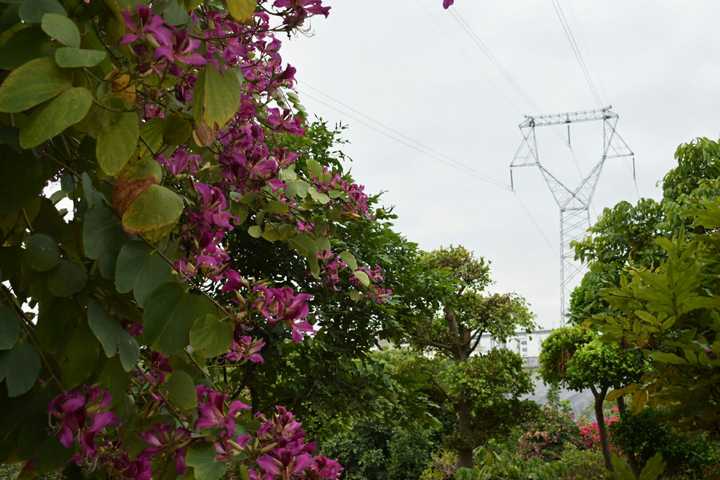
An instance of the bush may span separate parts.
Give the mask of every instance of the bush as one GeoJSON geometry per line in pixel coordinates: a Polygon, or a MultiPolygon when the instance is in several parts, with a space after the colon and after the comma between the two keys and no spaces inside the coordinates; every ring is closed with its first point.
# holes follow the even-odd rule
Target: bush
{"type": "Polygon", "coordinates": [[[704,435],[691,438],[674,432],[664,417],[663,413],[653,409],[646,409],[635,415],[627,413],[621,416],[621,420],[610,427],[613,442],[625,455],[634,457],[639,465],[643,465],[659,451],[668,464],[668,473],[675,475],[681,475],[691,479],[703,479],[708,478],[704,472],[709,466],[720,462],[720,453],[718,446],[709,441],[704,435]]]}
{"type": "Polygon", "coordinates": [[[442,450],[434,454],[433,454],[430,463],[420,476],[420,480],[451,480],[456,472],[456,466],[458,459],[457,455],[455,452],[448,450],[442,450]]]}
{"type": "Polygon", "coordinates": [[[545,463],[539,470],[537,477],[528,477],[529,479],[538,480],[580,480],[591,479],[596,480],[610,478],[605,467],[603,456],[600,451],[594,450],[582,450],[571,444],[567,444],[560,457],[557,461],[545,463]]]}
{"type": "Polygon", "coordinates": [[[546,405],[536,419],[526,425],[525,430],[518,442],[518,452],[524,459],[539,458],[547,461],[559,459],[566,444],[580,446],[581,437],[580,430],[576,424],[569,409],[556,405],[546,405]]]}
{"type": "MultiPolygon", "coordinates": [[[[587,479],[598,480],[605,479],[607,475],[602,455],[599,451],[583,450],[568,442],[555,460],[544,460],[538,457],[525,459],[516,452],[508,449],[497,450],[492,448],[483,448],[478,453],[478,465],[474,470],[474,476],[465,476],[464,480],[583,480],[587,479]]],[[[455,480],[460,480],[456,474],[455,480]]]]}

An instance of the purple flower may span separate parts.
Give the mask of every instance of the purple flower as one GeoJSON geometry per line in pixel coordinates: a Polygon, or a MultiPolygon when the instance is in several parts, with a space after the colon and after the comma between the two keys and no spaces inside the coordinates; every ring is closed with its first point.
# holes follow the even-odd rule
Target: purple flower
{"type": "Polygon", "coordinates": [[[447,9],[454,4],[454,0],[443,0],[443,5],[444,9],[447,9]]]}
{"type": "Polygon", "coordinates": [[[210,388],[200,384],[196,389],[198,397],[198,418],[194,428],[201,429],[219,429],[222,436],[231,437],[235,434],[235,418],[241,411],[250,409],[249,405],[237,400],[230,402],[229,406],[226,406],[227,396],[210,388]]]}
{"type": "Polygon", "coordinates": [[[254,339],[249,336],[242,336],[238,339],[232,341],[231,350],[225,357],[228,361],[235,362],[240,362],[249,361],[256,364],[261,364],[265,361],[260,353],[267,343],[262,339],[254,339]]]}
{"type": "Polygon", "coordinates": [[[70,449],[76,441],[80,452],[74,457],[77,463],[94,459],[97,455],[96,437],[104,432],[108,428],[118,424],[118,417],[109,410],[111,403],[111,396],[107,391],[95,386],[89,387],[85,386],[59,395],[50,402],[48,408],[51,418],[58,422],[58,436],[60,443],[65,447],[70,449]]]}
{"type": "Polygon", "coordinates": [[[305,319],[309,313],[309,307],[308,302],[313,298],[311,295],[302,293],[296,294],[291,287],[275,288],[271,288],[261,285],[259,285],[253,290],[259,294],[254,306],[271,325],[281,322],[285,323],[291,328],[293,342],[301,342],[305,333],[311,333],[314,331],[312,325],[305,319]]]}
{"type": "Polygon", "coordinates": [[[172,30],[164,22],[161,16],[154,14],[148,6],[144,5],[139,5],[134,15],[131,11],[124,11],[122,14],[127,32],[121,39],[120,44],[126,45],[145,39],[156,47],[161,46],[169,46],[173,44],[172,35],[172,30]]]}
{"type": "Polygon", "coordinates": [[[202,159],[201,155],[189,153],[184,147],[178,147],[169,158],[162,154],[157,155],[157,159],[160,164],[168,170],[168,172],[175,176],[185,173],[188,173],[192,175],[196,174],[200,166],[202,159]]]}
{"type": "Polygon", "coordinates": [[[200,41],[191,37],[186,30],[175,31],[170,44],[159,46],[155,51],[155,58],[160,59],[165,59],[171,62],[177,62],[188,65],[199,66],[204,65],[208,62],[203,55],[194,52],[200,47],[200,41]]]}
{"type": "Polygon", "coordinates": [[[335,461],[322,456],[313,457],[315,446],[313,442],[308,443],[305,439],[305,433],[301,425],[290,411],[281,406],[277,406],[275,414],[269,419],[261,414],[257,416],[262,422],[256,433],[257,441],[263,453],[255,461],[258,468],[253,468],[249,471],[251,479],[260,480],[273,480],[277,478],[317,478],[331,480],[336,480],[342,471],[342,467],[335,461]]]}

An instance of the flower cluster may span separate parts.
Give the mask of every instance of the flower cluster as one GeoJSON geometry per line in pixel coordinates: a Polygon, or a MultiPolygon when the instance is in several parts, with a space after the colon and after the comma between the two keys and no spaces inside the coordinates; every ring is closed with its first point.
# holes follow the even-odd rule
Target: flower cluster
{"type": "Polygon", "coordinates": [[[58,430],[58,438],[63,447],[70,448],[76,443],[78,447],[78,452],[74,458],[75,462],[80,464],[95,457],[98,453],[97,439],[104,434],[107,429],[118,424],[118,417],[110,411],[112,399],[109,392],[98,387],[82,387],[62,394],[54,398],[48,406],[49,413],[58,430]]]}
{"type": "Polygon", "coordinates": [[[323,456],[314,456],[315,444],[305,442],[305,433],[300,423],[295,419],[294,415],[282,406],[277,406],[275,415],[269,419],[263,415],[258,416],[262,423],[256,434],[257,449],[264,453],[256,459],[257,467],[250,470],[250,480],[267,480],[305,478],[313,478],[333,480],[337,479],[342,471],[340,464],[335,461],[323,456]]]}
{"type": "Polygon", "coordinates": [[[264,359],[260,353],[267,343],[262,339],[256,339],[247,335],[240,335],[239,337],[236,335],[232,342],[231,349],[225,356],[225,360],[232,362],[243,362],[248,361],[255,364],[259,364],[264,363],[264,359]]]}
{"type": "MultiPolygon", "coordinates": [[[[385,279],[382,269],[378,264],[372,268],[365,266],[359,266],[355,272],[361,272],[365,274],[370,283],[368,286],[364,286],[358,276],[354,274],[349,275],[349,280],[350,284],[359,289],[365,290],[366,294],[370,299],[379,304],[384,303],[392,296],[392,290],[382,286],[385,279]]],[[[326,286],[335,290],[339,290],[342,272],[354,273],[348,264],[343,260],[341,256],[330,251],[326,250],[318,253],[318,258],[321,262],[322,267],[321,269],[322,277],[326,286]]]]}
{"type": "Polygon", "coordinates": [[[275,288],[258,285],[254,289],[258,296],[254,306],[270,324],[284,323],[290,328],[293,342],[301,342],[305,334],[314,332],[312,325],[307,320],[309,309],[308,301],[312,299],[311,295],[302,293],[296,294],[291,287],[275,288]]]}
{"type": "Polygon", "coordinates": [[[238,433],[237,424],[237,416],[246,410],[250,410],[250,406],[238,400],[228,401],[227,396],[204,385],[198,385],[197,389],[198,403],[198,417],[193,429],[197,431],[209,431],[218,460],[228,460],[236,449],[241,447],[249,441],[250,437],[244,433],[238,433]]]}
{"type": "MultiPolygon", "coordinates": [[[[581,440],[585,448],[590,449],[598,447],[601,443],[598,423],[595,421],[592,422],[578,424],[580,430],[581,440]]],[[[614,415],[605,419],[606,426],[609,427],[620,420],[619,416],[614,415]]]]}

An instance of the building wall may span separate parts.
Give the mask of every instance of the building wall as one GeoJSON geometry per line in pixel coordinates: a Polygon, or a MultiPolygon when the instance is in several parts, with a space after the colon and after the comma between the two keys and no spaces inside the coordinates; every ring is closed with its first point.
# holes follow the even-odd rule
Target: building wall
{"type": "Polygon", "coordinates": [[[553,330],[539,330],[527,333],[522,332],[508,339],[507,342],[497,342],[494,338],[487,336],[482,338],[476,351],[479,354],[483,354],[495,348],[505,348],[517,352],[523,359],[526,366],[534,368],[538,366],[538,361],[541,350],[542,343],[550,334],[553,330]]]}

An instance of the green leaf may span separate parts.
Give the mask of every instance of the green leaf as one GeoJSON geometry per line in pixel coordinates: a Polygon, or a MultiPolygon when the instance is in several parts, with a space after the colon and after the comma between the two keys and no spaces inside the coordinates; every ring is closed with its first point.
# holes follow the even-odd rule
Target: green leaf
{"type": "Polygon", "coordinates": [[[615,473],[615,480],[635,480],[635,476],[630,467],[624,459],[619,456],[615,453],[612,453],[612,463],[615,473]]]}
{"type": "Polygon", "coordinates": [[[324,205],[330,202],[330,198],[327,194],[316,191],[318,190],[312,186],[307,190],[311,198],[322,205],[324,205]]]}
{"type": "Polygon", "coordinates": [[[117,258],[115,273],[115,285],[118,293],[126,293],[133,291],[134,297],[139,305],[143,306],[150,295],[162,285],[175,281],[171,268],[166,261],[157,254],[151,252],[150,248],[142,241],[135,240],[127,243],[123,246],[117,258]]]}
{"type": "Polygon", "coordinates": [[[29,109],[54,97],[72,87],[71,77],[58,68],[50,58],[37,58],[26,63],[11,72],[0,86],[0,112],[17,113],[29,109]]]}
{"type": "Polygon", "coordinates": [[[57,438],[51,436],[44,439],[33,452],[31,460],[34,470],[39,473],[49,473],[62,470],[70,461],[72,457],[72,450],[66,448],[60,444],[57,438]]]}
{"type": "Polygon", "coordinates": [[[323,168],[321,164],[317,161],[312,159],[308,159],[306,163],[309,172],[312,177],[319,178],[323,175],[323,168]]]}
{"type": "Polygon", "coordinates": [[[240,22],[246,22],[252,19],[257,7],[257,0],[226,0],[228,10],[234,19],[240,22]]]}
{"type": "Polygon", "coordinates": [[[117,116],[116,121],[111,124],[108,128],[102,130],[97,137],[96,150],[96,154],[98,162],[105,173],[110,176],[116,176],[124,167],[134,152],[137,146],[139,135],[139,122],[136,112],[125,112],[117,116]]]}
{"type": "Polygon", "coordinates": [[[186,460],[187,465],[193,468],[194,472],[194,476],[196,480],[219,480],[224,476],[226,469],[226,463],[215,461],[216,454],[214,448],[210,445],[200,445],[196,443],[191,446],[187,453],[186,460]]]}
{"type": "Polygon", "coordinates": [[[88,68],[93,67],[101,63],[107,57],[106,52],[100,50],[88,49],[84,49],[72,47],[61,47],[56,50],[54,56],[56,64],[63,68],[88,68]]]}
{"type": "Polygon", "coordinates": [[[228,352],[232,342],[234,330],[233,324],[228,321],[223,321],[214,315],[206,315],[195,320],[190,332],[190,344],[194,351],[207,358],[215,357],[228,352]]]}
{"type": "Polygon", "coordinates": [[[21,331],[21,327],[20,322],[14,310],[4,305],[0,305],[0,350],[7,350],[13,348],[19,338],[21,331]]]}
{"type": "Polygon", "coordinates": [[[143,317],[145,342],[164,353],[172,355],[181,352],[189,343],[189,333],[192,326],[197,319],[214,312],[214,307],[206,298],[186,293],[181,285],[174,283],[164,285],[155,291],[147,301],[143,317]]]}
{"type": "Polygon", "coordinates": [[[52,54],[52,47],[48,38],[39,27],[30,27],[15,32],[0,48],[0,69],[7,70],[11,70],[35,58],[47,56],[52,54]]]}
{"type": "Polygon", "coordinates": [[[63,355],[60,361],[61,374],[64,385],[68,388],[73,388],[85,382],[94,374],[94,370],[98,365],[100,350],[97,340],[86,324],[83,323],[77,326],[71,334],[67,344],[62,351],[63,355]]]}
{"type": "Polygon", "coordinates": [[[83,221],[83,245],[86,257],[97,261],[100,274],[107,279],[113,279],[115,272],[116,258],[125,239],[125,235],[119,221],[110,208],[101,202],[97,202],[88,210],[83,221]]]}
{"type": "Polygon", "coordinates": [[[62,260],[59,264],[50,274],[48,278],[48,287],[51,293],[57,297],[70,297],[78,293],[83,290],[87,282],[87,274],[83,266],[68,260],[62,260]]]}
{"type": "Polygon", "coordinates": [[[288,196],[296,196],[301,199],[306,197],[310,188],[310,184],[302,180],[287,181],[287,192],[288,196]]]}
{"type": "Polygon", "coordinates": [[[190,17],[188,13],[178,0],[169,0],[167,7],[163,11],[162,15],[166,23],[173,26],[183,25],[187,24],[190,19],[190,17]]]}
{"type": "Polygon", "coordinates": [[[232,70],[221,73],[212,65],[208,64],[203,71],[204,77],[204,81],[202,91],[202,103],[204,123],[211,127],[222,128],[235,114],[239,108],[240,98],[240,82],[236,73],[232,70]]]}
{"type": "Polygon", "coordinates": [[[26,241],[26,258],[31,269],[42,272],[52,270],[60,261],[60,252],[57,244],[54,239],[44,234],[34,234],[26,241]]]}
{"type": "Polygon", "coordinates": [[[0,361],[5,365],[0,370],[4,371],[8,395],[11,398],[20,396],[28,392],[34,385],[39,375],[41,368],[41,363],[39,355],[31,345],[24,343],[20,343],[11,350],[5,353],[0,361]]]}
{"type": "Polygon", "coordinates": [[[640,475],[639,480],[655,480],[659,478],[661,474],[665,471],[666,464],[661,453],[657,452],[650,460],[648,460],[642,471],[640,475]]]}
{"type": "Polygon", "coordinates": [[[682,365],[687,364],[687,361],[681,357],[675,354],[665,352],[655,351],[651,353],[651,357],[657,362],[678,365],[682,365]]]}
{"type": "Polygon", "coordinates": [[[152,185],[133,201],[123,215],[122,222],[125,231],[131,234],[140,234],[149,241],[156,242],[166,236],[178,222],[183,211],[183,202],[181,197],[171,190],[159,185],[152,185]]]}
{"type": "Polygon", "coordinates": [[[248,228],[248,234],[252,237],[257,239],[262,237],[262,229],[260,226],[254,225],[248,228]]]}
{"type": "Polygon", "coordinates": [[[139,358],[139,347],[137,341],[115,320],[110,317],[99,304],[91,300],[88,304],[88,324],[91,330],[100,342],[107,357],[110,358],[115,356],[119,351],[122,367],[126,372],[130,372],[135,366],[139,358]]]}
{"type": "Polygon", "coordinates": [[[91,93],[83,87],[76,87],[65,91],[34,112],[26,124],[21,127],[19,139],[20,146],[26,150],[37,146],[61,133],[67,128],[81,121],[87,114],[91,107],[93,98],[91,93]]]}
{"type": "Polygon", "coordinates": [[[357,270],[358,266],[357,261],[351,252],[346,250],[339,254],[339,257],[347,264],[349,268],[353,270],[357,270]]]}
{"type": "Polygon", "coordinates": [[[197,396],[194,382],[191,376],[182,370],[177,370],[168,378],[167,383],[163,386],[167,393],[168,399],[172,405],[178,407],[182,410],[189,410],[194,409],[197,405],[197,396]]]}
{"type": "Polygon", "coordinates": [[[366,272],[359,270],[357,270],[353,272],[355,277],[359,280],[362,285],[366,287],[366,288],[370,286],[370,281],[369,277],[366,272]]]}
{"type": "Polygon", "coordinates": [[[62,5],[56,0],[23,0],[19,10],[19,15],[23,22],[28,23],[40,23],[44,14],[51,13],[66,15],[66,12],[62,5]]]}
{"type": "Polygon", "coordinates": [[[80,33],[75,23],[64,14],[52,13],[45,13],[41,18],[41,28],[46,34],[64,45],[71,47],[79,47],[81,40],[80,33]]]}

